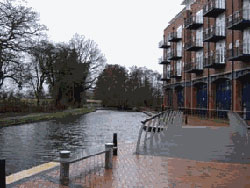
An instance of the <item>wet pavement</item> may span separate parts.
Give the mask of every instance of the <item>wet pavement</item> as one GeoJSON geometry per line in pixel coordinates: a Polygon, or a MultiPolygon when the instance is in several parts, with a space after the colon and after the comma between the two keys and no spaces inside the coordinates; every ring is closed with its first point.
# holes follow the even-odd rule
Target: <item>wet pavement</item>
{"type": "Polygon", "coordinates": [[[226,127],[206,126],[172,126],[168,127],[166,134],[159,134],[153,137],[153,139],[147,139],[146,143],[141,142],[138,153],[142,155],[153,155],[173,157],[182,158],[207,162],[214,161],[220,162],[241,163],[250,164],[250,151],[249,134],[238,125],[231,125],[226,127]]]}
{"type": "Polygon", "coordinates": [[[250,187],[250,164],[238,164],[214,162],[207,162],[192,160],[181,158],[173,158],[165,156],[141,155],[134,155],[135,147],[135,143],[119,143],[118,156],[113,158],[113,169],[109,170],[104,170],[104,155],[94,157],[75,163],[70,166],[70,183],[66,186],[60,185],[59,178],[59,168],[58,166],[52,169],[14,183],[7,185],[7,188],[62,188],[73,187],[77,188],[90,187],[114,188],[125,187],[133,187],[176,188],[213,188],[217,187],[232,188],[246,188],[250,187]]]}

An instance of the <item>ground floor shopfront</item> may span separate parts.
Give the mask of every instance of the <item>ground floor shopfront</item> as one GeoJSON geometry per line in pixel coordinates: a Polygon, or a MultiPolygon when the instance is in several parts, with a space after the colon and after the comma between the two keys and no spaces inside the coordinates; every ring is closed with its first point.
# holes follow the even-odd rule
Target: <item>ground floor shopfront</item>
{"type": "Polygon", "coordinates": [[[235,71],[233,75],[230,73],[217,75],[213,75],[209,77],[205,77],[198,79],[186,82],[181,82],[173,84],[167,84],[165,88],[164,102],[166,107],[171,109],[178,110],[182,109],[187,110],[193,113],[201,115],[206,115],[219,117],[224,119],[227,115],[227,111],[232,110],[241,114],[245,119],[250,120],[250,70],[242,70],[238,71],[235,71]]]}

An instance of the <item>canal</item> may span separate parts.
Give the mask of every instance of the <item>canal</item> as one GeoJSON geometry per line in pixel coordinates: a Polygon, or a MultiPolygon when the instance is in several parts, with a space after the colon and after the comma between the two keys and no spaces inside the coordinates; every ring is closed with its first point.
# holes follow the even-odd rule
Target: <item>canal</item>
{"type": "Polygon", "coordinates": [[[73,153],[86,148],[94,147],[97,145],[104,145],[104,143],[112,141],[112,136],[114,132],[118,133],[118,142],[127,142],[136,141],[138,137],[138,133],[140,126],[140,121],[144,120],[147,116],[143,113],[135,112],[129,112],[107,111],[102,110],[84,115],[69,117],[62,119],[26,124],[19,126],[8,127],[0,128],[0,158],[6,159],[6,174],[8,175],[46,162],[50,162],[58,156],[58,152],[65,149],[69,150],[73,153]]]}

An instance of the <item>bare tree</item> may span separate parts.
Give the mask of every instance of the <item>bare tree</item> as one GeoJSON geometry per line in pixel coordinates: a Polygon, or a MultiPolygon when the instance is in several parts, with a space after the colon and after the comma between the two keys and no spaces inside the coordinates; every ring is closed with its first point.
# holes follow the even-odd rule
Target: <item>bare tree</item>
{"type": "Polygon", "coordinates": [[[21,58],[24,54],[29,49],[32,44],[32,42],[35,37],[39,37],[46,28],[38,23],[39,19],[38,14],[31,9],[24,6],[22,2],[17,2],[14,0],[5,0],[2,2],[0,2],[0,89],[7,77],[12,79],[21,86],[23,75],[22,75],[24,68],[22,63],[21,58]]]}
{"type": "Polygon", "coordinates": [[[102,71],[103,71],[105,62],[106,62],[106,58],[104,56],[98,48],[97,44],[92,40],[86,40],[84,36],[77,34],[75,34],[71,40],[70,43],[71,48],[75,49],[76,52],[78,57],[78,61],[81,63],[85,64],[89,67],[86,80],[85,83],[84,90],[86,90],[92,88],[96,82],[97,78],[102,71]]]}

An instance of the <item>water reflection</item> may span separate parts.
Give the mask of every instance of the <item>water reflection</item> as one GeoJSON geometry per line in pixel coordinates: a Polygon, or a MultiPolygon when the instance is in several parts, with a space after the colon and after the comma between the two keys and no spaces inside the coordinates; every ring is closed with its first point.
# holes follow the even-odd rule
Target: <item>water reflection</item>
{"type": "Polygon", "coordinates": [[[58,155],[58,150],[67,149],[73,152],[77,152],[79,150],[112,141],[112,136],[114,132],[118,132],[118,141],[136,141],[141,120],[145,119],[146,115],[142,113],[128,112],[104,111],[96,111],[98,112],[90,113],[85,115],[73,116],[63,119],[27,124],[20,126],[0,128],[0,158],[6,158],[6,173],[8,174],[20,171],[42,163],[50,161],[58,155]]]}

